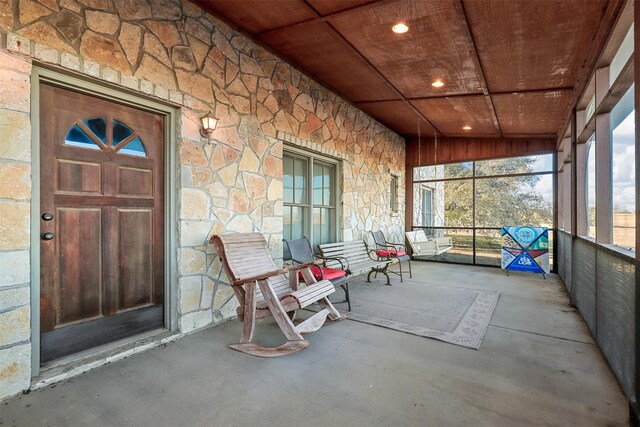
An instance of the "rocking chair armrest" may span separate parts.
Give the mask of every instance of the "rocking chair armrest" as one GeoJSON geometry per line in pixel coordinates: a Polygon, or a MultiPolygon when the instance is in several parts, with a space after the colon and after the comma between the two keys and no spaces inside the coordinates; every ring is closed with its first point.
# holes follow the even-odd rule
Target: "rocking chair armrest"
{"type": "Polygon", "coordinates": [[[321,265],[323,261],[318,260],[314,260],[314,261],[307,262],[302,264],[294,265],[288,267],[288,271],[295,271],[300,270],[311,267],[315,265],[321,265]]]}
{"type": "Polygon", "coordinates": [[[233,281],[232,285],[236,286],[238,285],[242,285],[249,282],[253,282],[266,279],[272,277],[287,273],[289,269],[283,268],[285,269],[280,269],[247,278],[238,279],[233,281]]]}

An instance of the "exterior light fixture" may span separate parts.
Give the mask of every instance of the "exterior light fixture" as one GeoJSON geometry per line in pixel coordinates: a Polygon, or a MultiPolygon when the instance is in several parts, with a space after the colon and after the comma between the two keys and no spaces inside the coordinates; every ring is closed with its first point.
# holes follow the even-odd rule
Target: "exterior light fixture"
{"type": "Polygon", "coordinates": [[[398,24],[393,25],[392,30],[394,33],[401,34],[406,33],[409,29],[409,28],[406,24],[402,23],[398,23],[398,24]]]}
{"type": "Polygon", "coordinates": [[[210,110],[206,115],[202,116],[200,119],[202,123],[202,129],[200,129],[200,135],[208,139],[215,129],[218,121],[213,115],[210,110]]]}
{"type": "Polygon", "coordinates": [[[441,80],[437,80],[432,83],[433,88],[434,87],[439,88],[444,86],[444,84],[441,80]]]}
{"type": "Polygon", "coordinates": [[[466,125],[461,129],[466,130],[467,130],[467,131],[472,129],[471,126],[467,125],[466,125]]]}

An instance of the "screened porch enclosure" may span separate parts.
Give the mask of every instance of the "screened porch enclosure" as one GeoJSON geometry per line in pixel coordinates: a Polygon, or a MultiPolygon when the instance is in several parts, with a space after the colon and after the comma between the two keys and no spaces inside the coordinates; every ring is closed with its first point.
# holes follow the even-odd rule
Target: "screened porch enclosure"
{"type": "Polygon", "coordinates": [[[469,264],[501,266],[501,230],[503,226],[532,226],[549,228],[550,247],[553,247],[554,208],[555,198],[553,173],[554,153],[547,154],[462,162],[428,166],[416,166],[412,168],[413,190],[412,230],[423,229],[428,237],[451,237],[453,244],[452,249],[440,255],[420,258],[427,260],[469,264]]]}

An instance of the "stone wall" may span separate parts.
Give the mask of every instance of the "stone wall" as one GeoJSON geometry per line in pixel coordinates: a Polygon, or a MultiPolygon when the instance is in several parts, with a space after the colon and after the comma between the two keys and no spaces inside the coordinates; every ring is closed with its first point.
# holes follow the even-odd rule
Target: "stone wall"
{"type": "Polygon", "coordinates": [[[31,63],[23,57],[7,54],[0,51],[0,397],[13,394],[28,388],[31,371],[30,358],[31,353],[30,336],[30,220],[31,174],[30,83],[31,63]]]}
{"type": "Polygon", "coordinates": [[[282,155],[284,144],[299,146],[340,160],[343,179],[340,227],[344,240],[366,238],[370,229],[384,228],[392,239],[401,240],[404,227],[404,179],[405,147],[401,138],[308,77],[190,3],[165,0],[0,0],[0,181],[0,325],[0,398],[17,392],[29,386],[29,251],[30,167],[30,76],[32,60],[50,64],[140,93],[179,106],[177,191],[178,197],[178,296],[179,328],[184,333],[234,316],[237,305],[208,239],[213,233],[259,231],[267,236],[274,257],[282,261],[282,155]],[[199,117],[211,109],[220,122],[210,141],[199,136],[199,117]],[[390,173],[399,176],[399,213],[389,212],[390,173]]]}

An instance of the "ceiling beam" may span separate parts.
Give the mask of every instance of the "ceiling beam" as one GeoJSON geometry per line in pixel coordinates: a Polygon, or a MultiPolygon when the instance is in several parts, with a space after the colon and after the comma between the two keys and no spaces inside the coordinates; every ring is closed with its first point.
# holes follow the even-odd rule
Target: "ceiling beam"
{"type": "MultiPolygon", "coordinates": [[[[532,89],[524,90],[519,90],[500,92],[491,92],[490,96],[503,95],[521,95],[552,92],[573,92],[575,87],[551,87],[549,88],[532,89]]],[[[414,98],[410,97],[406,97],[406,101],[416,101],[446,98],[454,98],[475,97],[485,95],[481,92],[469,92],[471,93],[450,94],[434,96],[416,97],[414,98]]],[[[403,100],[400,98],[395,98],[391,99],[387,99],[363,101],[354,102],[354,105],[361,105],[390,102],[401,101],[403,100]]]]}
{"type": "Polygon", "coordinates": [[[478,54],[477,47],[469,26],[467,17],[462,0],[458,0],[454,5],[454,7],[459,16],[460,21],[462,25],[463,37],[465,37],[470,48],[470,53],[478,74],[484,96],[485,101],[491,113],[492,119],[499,134],[502,134],[502,131],[488,87],[482,65],[478,54]]]}

